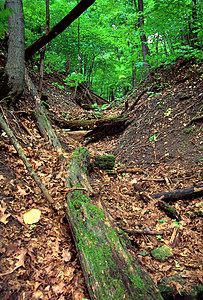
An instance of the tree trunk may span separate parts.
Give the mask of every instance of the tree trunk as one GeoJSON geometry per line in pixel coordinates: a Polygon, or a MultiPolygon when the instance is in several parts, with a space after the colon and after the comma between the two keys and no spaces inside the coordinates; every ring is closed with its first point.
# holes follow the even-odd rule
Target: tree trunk
{"type": "MultiPolygon", "coordinates": [[[[148,56],[150,56],[149,48],[148,46],[147,39],[146,35],[144,31],[144,14],[143,16],[144,9],[143,0],[138,0],[138,11],[139,15],[138,22],[138,26],[140,30],[140,36],[142,49],[143,61],[145,62],[146,72],[146,76],[150,76],[149,69],[150,65],[148,60],[147,57],[148,56]]],[[[137,0],[134,0],[135,6],[137,9],[136,1],[137,0]]]]}
{"type": "Polygon", "coordinates": [[[91,299],[112,299],[116,300],[127,299],[131,300],[138,299],[152,300],[153,299],[163,299],[156,289],[151,279],[144,269],[140,265],[138,261],[128,249],[128,239],[123,232],[116,227],[108,213],[107,213],[98,197],[94,196],[94,201],[91,201],[87,193],[93,191],[87,180],[87,172],[90,159],[88,150],[85,148],[80,148],[76,151],[69,170],[69,175],[67,178],[67,185],[70,189],[67,198],[66,209],[67,217],[78,251],[87,286],[91,299]]]}
{"type": "MultiPolygon", "coordinates": [[[[46,48],[46,46],[44,46],[41,51],[40,60],[40,65],[39,82],[39,96],[41,100],[42,90],[43,81],[44,65],[44,60],[46,48]]],[[[50,17],[49,16],[49,0],[46,0],[46,22],[45,29],[45,33],[46,35],[49,30],[50,17]]]]}
{"type": "Polygon", "coordinates": [[[24,57],[25,42],[24,25],[24,18],[22,0],[6,0],[6,8],[11,10],[14,12],[8,17],[9,23],[9,39],[8,54],[8,58],[4,74],[0,77],[0,87],[1,93],[0,98],[2,103],[4,102],[9,109],[13,109],[17,101],[21,96],[24,89],[24,74],[25,70],[24,57]]]}
{"type": "Polygon", "coordinates": [[[37,51],[48,43],[58,35],[61,33],[75,20],[90,6],[96,1],[94,0],[81,0],[81,2],[74,7],[62,20],[44,35],[40,38],[34,43],[26,49],[25,54],[25,59],[26,61],[34,55],[37,51]]]}

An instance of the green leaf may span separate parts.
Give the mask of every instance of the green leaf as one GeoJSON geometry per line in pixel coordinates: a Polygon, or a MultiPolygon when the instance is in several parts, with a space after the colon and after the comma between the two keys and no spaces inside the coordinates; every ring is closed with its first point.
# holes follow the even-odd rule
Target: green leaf
{"type": "Polygon", "coordinates": [[[162,239],[162,236],[161,235],[157,235],[157,239],[162,239]]]}
{"type": "Polygon", "coordinates": [[[145,250],[142,252],[140,252],[140,255],[144,256],[148,255],[146,251],[145,250]]]}

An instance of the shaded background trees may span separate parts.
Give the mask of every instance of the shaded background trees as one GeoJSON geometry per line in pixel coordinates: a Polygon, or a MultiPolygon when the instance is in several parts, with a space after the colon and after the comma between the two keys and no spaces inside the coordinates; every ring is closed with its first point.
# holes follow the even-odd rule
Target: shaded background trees
{"type": "MultiPolygon", "coordinates": [[[[164,0],[160,1],[156,0],[145,1],[141,0],[121,1],[97,0],[74,22],[64,31],[50,42],[45,55],[45,72],[59,71],[66,73],[69,79],[74,79],[78,76],[97,93],[111,100],[124,95],[146,76],[146,67],[154,68],[163,63],[167,67],[179,57],[192,57],[201,58],[201,52],[203,32],[202,27],[203,21],[202,14],[203,6],[200,0],[174,0],[170,1],[164,0]]],[[[24,0],[25,26],[25,38],[26,48],[44,34],[46,18],[46,5],[44,0],[39,0],[37,6],[30,0],[24,0]]],[[[49,6],[50,10],[50,29],[59,22],[77,5],[79,1],[50,0],[49,6]]],[[[33,62],[34,68],[39,69],[39,54],[35,54],[33,62]]]]}

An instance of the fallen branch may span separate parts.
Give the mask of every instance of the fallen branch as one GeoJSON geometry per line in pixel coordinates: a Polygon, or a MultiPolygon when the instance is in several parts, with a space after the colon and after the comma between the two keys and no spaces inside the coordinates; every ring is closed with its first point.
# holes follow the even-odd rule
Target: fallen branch
{"type": "Polygon", "coordinates": [[[44,185],[34,171],[31,164],[29,162],[18,142],[13,133],[8,126],[2,116],[1,114],[0,117],[0,126],[6,133],[10,140],[12,144],[16,150],[20,158],[21,158],[25,165],[27,169],[29,174],[33,179],[41,190],[45,198],[54,209],[53,203],[54,205],[54,202],[48,191],[44,185]]]}
{"type": "Polygon", "coordinates": [[[163,197],[162,200],[166,202],[175,201],[182,199],[189,199],[203,196],[203,185],[199,185],[195,187],[184,188],[186,189],[177,190],[169,192],[162,193],[151,195],[150,196],[157,199],[158,198],[163,197]]]}
{"type": "MultiPolygon", "coordinates": [[[[155,197],[157,198],[152,197],[152,195],[149,195],[144,192],[143,191],[141,187],[139,187],[135,184],[133,184],[134,189],[138,192],[141,198],[147,203],[149,203],[150,206],[153,205],[153,206],[157,203],[158,205],[170,218],[175,219],[178,221],[182,220],[181,219],[180,215],[177,213],[176,209],[167,203],[166,203],[163,201],[164,197],[162,194],[160,197],[155,197]]],[[[145,211],[142,211],[142,214],[146,212],[146,211],[150,209],[150,207],[148,207],[147,207],[145,211]]]]}
{"type": "Polygon", "coordinates": [[[192,124],[194,122],[202,122],[203,120],[203,114],[202,116],[196,117],[190,120],[191,121],[187,123],[186,126],[188,126],[192,124]]]}
{"type": "Polygon", "coordinates": [[[178,113],[172,118],[170,119],[173,120],[177,117],[183,114],[189,109],[195,105],[195,102],[193,103],[187,107],[187,108],[182,111],[178,113]]]}
{"type": "Polygon", "coordinates": [[[100,140],[105,137],[108,136],[114,135],[120,133],[126,129],[127,127],[132,121],[130,118],[126,117],[119,116],[116,118],[109,119],[104,122],[101,122],[99,119],[96,123],[96,127],[84,137],[86,138],[85,143],[86,144],[88,144],[90,142],[94,142],[100,140]]]}
{"type": "Polygon", "coordinates": [[[132,104],[129,108],[128,111],[132,111],[135,107],[141,98],[148,90],[148,88],[144,89],[132,104]]]}

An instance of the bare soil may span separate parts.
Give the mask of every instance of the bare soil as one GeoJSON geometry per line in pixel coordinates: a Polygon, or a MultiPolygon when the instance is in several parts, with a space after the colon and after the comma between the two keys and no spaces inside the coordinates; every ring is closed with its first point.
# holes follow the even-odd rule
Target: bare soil
{"type": "MultiPolygon", "coordinates": [[[[101,198],[119,226],[124,230],[131,230],[157,231],[157,235],[134,233],[128,234],[135,252],[140,260],[141,264],[145,267],[156,284],[162,279],[177,274],[183,278],[187,289],[202,282],[202,220],[201,216],[191,217],[193,212],[202,210],[203,197],[190,200],[180,200],[172,203],[181,217],[181,221],[169,218],[158,206],[156,201],[145,203],[133,186],[134,183],[148,194],[152,194],[200,185],[203,181],[202,162],[203,141],[202,136],[202,120],[190,121],[202,115],[203,103],[203,79],[202,74],[203,66],[193,61],[179,61],[167,71],[163,66],[154,71],[154,79],[148,91],[143,95],[130,115],[133,119],[131,125],[121,134],[88,145],[91,154],[95,151],[114,154],[116,158],[116,178],[110,176],[105,172],[95,168],[90,175],[90,182],[96,192],[101,198]],[[177,234],[172,250],[174,255],[165,262],[156,261],[151,255],[152,250],[163,245],[170,245],[176,232],[177,234]],[[133,173],[126,172],[118,173],[119,168],[134,169],[133,173]]],[[[17,112],[10,116],[8,121],[34,169],[60,208],[58,215],[53,211],[30,176],[4,132],[1,132],[0,143],[0,284],[0,299],[73,299],[77,300],[89,298],[75,245],[63,211],[67,190],[65,186],[66,169],[61,169],[57,153],[53,151],[39,133],[32,114],[33,100],[26,89],[19,104],[17,112]],[[42,214],[39,222],[31,226],[24,224],[23,215],[32,208],[38,208],[42,214]]],[[[45,75],[44,92],[48,97],[46,112],[68,120],[98,118],[99,114],[95,111],[86,111],[79,107],[74,97],[75,89],[65,86],[63,80],[64,76],[54,73],[45,75]]],[[[70,160],[74,150],[82,145],[82,140],[74,139],[65,130],[54,127],[66,151],[67,160],[70,160]]],[[[124,103],[118,100],[115,106],[108,110],[98,112],[106,117],[118,115],[124,108],[124,103]]],[[[129,107],[146,87],[144,83],[139,85],[135,91],[128,95],[129,107]]],[[[182,284],[173,282],[173,290],[181,293],[182,284]]],[[[31,74],[33,81],[37,84],[36,74],[31,74]]],[[[76,98],[81,96],[76,93],[76,98]]]]}

